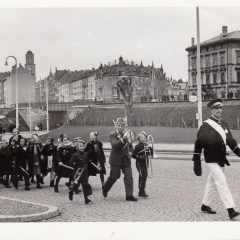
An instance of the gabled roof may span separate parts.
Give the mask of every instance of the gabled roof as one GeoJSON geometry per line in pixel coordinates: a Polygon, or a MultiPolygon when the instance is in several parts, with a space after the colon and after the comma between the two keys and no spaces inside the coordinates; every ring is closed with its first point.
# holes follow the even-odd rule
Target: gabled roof
{"type": "Polygon", "coordinates": [[[239,39],[240,41],[240,31],[235,31],[231,32],[226,35],[221,34],[213,38],[201,43],[202,44],[207,44],[215,42],[222,40],[229,39],[239,39]]]}
{"type": "MultiPolygon", "coordinates": [[[[209,45],[216,44],[214,43],[228,42],[232,40],[233,41],[239,41],[240,39],[240,31],[236,30],[238,31],[235,31],[228,33],[225,35],[221,34],[217,36],[206,41],[200,43],[200,46],[209,45]]],[[[196,45],[194,45],[185,49],[187,51],[193,49],[194,49],[198,46],[196,45]]]]}

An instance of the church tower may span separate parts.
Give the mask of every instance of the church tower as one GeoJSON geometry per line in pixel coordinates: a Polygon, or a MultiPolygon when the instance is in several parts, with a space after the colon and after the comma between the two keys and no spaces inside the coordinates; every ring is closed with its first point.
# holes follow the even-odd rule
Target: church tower
{"type": "Polygon", "coordinates": [[[35,77],[36,77],[36,71],[34,61],[34,54],[29,50],[26,54],[26,60],[25,69],[28,69],[26,70],[35,77]]]}

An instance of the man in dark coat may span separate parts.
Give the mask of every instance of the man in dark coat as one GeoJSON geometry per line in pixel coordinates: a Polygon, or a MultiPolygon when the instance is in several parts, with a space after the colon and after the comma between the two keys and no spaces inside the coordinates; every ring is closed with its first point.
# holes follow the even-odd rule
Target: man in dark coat
{"type": "Polygon", "coordinates": [[[210,119],[206,120],[200,128],[197,135],[197,139],[195,143],[194,156],[193,154],[194,168],[194,172],[197,176],[201,176],[201,160],[200,160],[202,149],[204,149],[204,153],[205,161],[209,168],[210,173],[209,174],[206,186],[204,197],[202,201],[202,205],[201,210],[211,214],[215,214],[216,212],[212,210],[209,206],[213,192],[217,189],[220,197],[228,212],[230,219],[232,219],[240,215],[240,213],[235,211],[233,208],[235,206],[231,192],[230,192],[227,184],[225,175],[223,171],[225,165],[229,166],[230,165],[226,158],[226,146],[227,144],[235,154],[240,157],[240,150],[235,139],[233,139],[232,135],[227,123],[221,119],[222,111],[222,99],[215,99],[210,101],[207,105],[211,110],[211,115],[210,119]]]}
{"type": "Polygon", "coordinates": [[[124,137],[124,134],[125,120],[121,118],[118,118],[116,122],[114,122],[116,129],[116,130],[110,133],[110,140],[112,148],[109,159],[110,166],[111,168],[109,177],[103,186],[103,196],[106,197],[108,192],[117,180],[118,179],[120,178],[121,173],[121,169],[124,175],[124,180],[126,195],[126,200],[129,201],[137,201],[137,200],[133,195],[133,182],[131,164],[131,160],[132,150],[133,152],[132,144],[128,143],[127,142],[126,137],[124,137]]]}

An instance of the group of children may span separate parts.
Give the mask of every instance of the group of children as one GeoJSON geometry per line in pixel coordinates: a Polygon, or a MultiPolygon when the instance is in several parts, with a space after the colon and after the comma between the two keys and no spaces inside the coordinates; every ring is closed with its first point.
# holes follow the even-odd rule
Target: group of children
{"type": "MultiPolygon", "coordinates": [[[[80,192],[79,187],[81,183],[84,199],[86,204],[92,203],[88,196],[92,194],[92,188],[88,181],[89,176],[93,176],[100,175],[101,184],[104,185],[104,175],[106,175],[105,165],[106,161],[102,143],[98,139],[98,132],[90,132],[90,141],[86,144],[81,137],[74,138],[74,142],[71,142],[66,134],[61,134],[58,140],[58,145],[55,145],[53,137],[47,137],[45,144],[42,144],[37,134],[32,134],[28,143],[27,139],[20,135],[18,129],[13,129],[13,135],[8,142],[0,138],[0,179],[6,188],[11,188],[9,182],[12,181],[15,189],[18,189],[18,182],[24,178],[25,184],[25,190],[30,190],[30,181],[36,184],[36,188],[41,189],[44,183],[44,179],[50,172],[50,187],[54,187],[55,193],[59,193],[58,185],[61,178],[69,178],[66,184],[70,190],[69,193],[69,198],[72,202],[74,193],[77,194],[80,192]],[[36,176],[36,182],[34,178],[36,176]]],[[[136,160],[136,166],[139,173],[139,196],[144,197],[148,197],[144,190],[146,185],[147,175],[147,157],[144,150],[146,142],[147,136],[145,132],[141,132],[138,136],[139,143],[135,147],[133,151],[133,156],[136,160]]]]}

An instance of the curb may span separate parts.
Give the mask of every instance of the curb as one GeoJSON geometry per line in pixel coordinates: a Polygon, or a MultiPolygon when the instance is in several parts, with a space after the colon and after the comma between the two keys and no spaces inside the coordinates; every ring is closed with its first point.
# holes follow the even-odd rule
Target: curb
{"type": "Polygon", "coordinates": [[[15,199],[4,197],[0,197],[2,199],[13,201],[15,201],[29,204],[43,206],[43,207],[47,207],[48,209],[47,211],[33,214],[13,215],[0,215],[0,222],[29,222],[40,221],[46,219],[55,217],[59,215],[60,215],[60,213],[58,207],[54,206],[50,206],[48,205],[30,202],[17,199],[15,199]]]}

